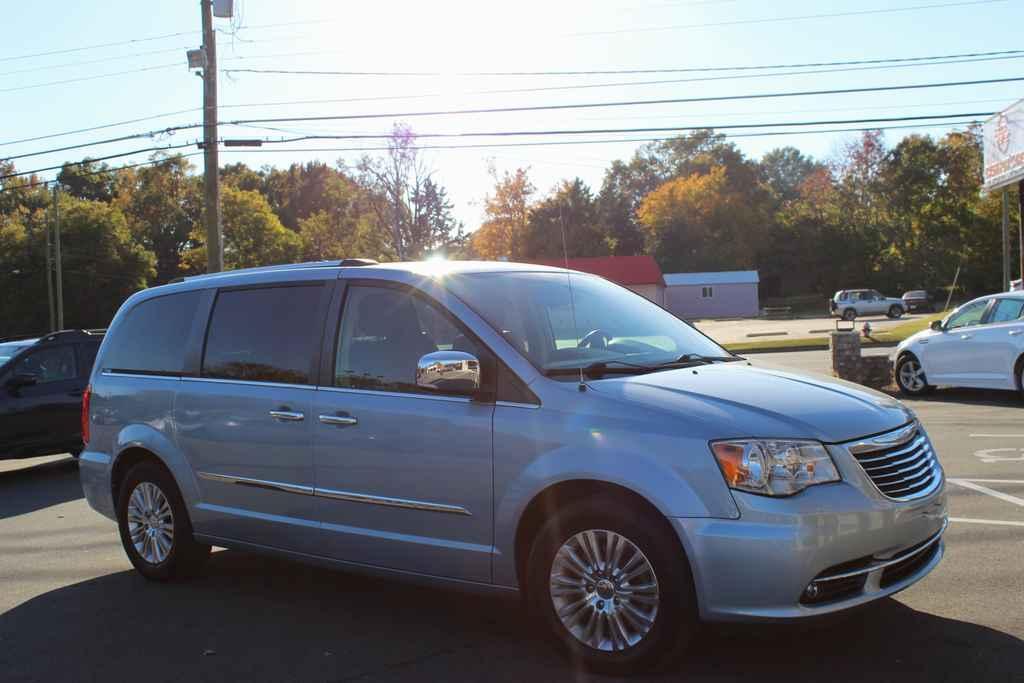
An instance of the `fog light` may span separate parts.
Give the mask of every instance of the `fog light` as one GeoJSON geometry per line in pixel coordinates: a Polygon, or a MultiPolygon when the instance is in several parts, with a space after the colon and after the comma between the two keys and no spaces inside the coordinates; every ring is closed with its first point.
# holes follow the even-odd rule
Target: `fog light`
{"type": "Polygon", "coordinates": [[[820,590],[819,586],[815,583],[810,583],[806,588],[804,592],[805,597],[812,600],[818,597],[820,590]]]}

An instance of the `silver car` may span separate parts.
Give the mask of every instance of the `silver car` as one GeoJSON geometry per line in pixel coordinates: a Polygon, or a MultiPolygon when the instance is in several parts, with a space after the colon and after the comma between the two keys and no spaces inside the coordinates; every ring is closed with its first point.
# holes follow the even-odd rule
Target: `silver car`
{"type": "Polygon", "coordinates": [[[941,560],[947,516],[943,472],[922,424],[898,401],[858,386],[754,367],[654,304],[602,278],[561,269],[505,263],[456,262],[369,265],[345,261],[277,267],[196,277],[136,294],[123,305],[103,342],[83,404],[82,485],[91,506],[118,523],[125,551],[138,572],[153,580],[177,579],[200,570],[212,545],[266,552],[347,569],[521,596],[552,639],[589,667],[621,673],[663,664],[681,655],[700,621],[799,619],[844,610],[900,591],[926,576],[941,560]]]}
{"type": "Polygon", "coordinates": [[[840,317],[845,320],[851,321],[860,316],[885,314],[888,318],[897,319],[903,316],[907,309],[907,305],[902,298],[886,297],[875,290],[867,289],[839,290],[829,302],[831,314],[840,317]]]}

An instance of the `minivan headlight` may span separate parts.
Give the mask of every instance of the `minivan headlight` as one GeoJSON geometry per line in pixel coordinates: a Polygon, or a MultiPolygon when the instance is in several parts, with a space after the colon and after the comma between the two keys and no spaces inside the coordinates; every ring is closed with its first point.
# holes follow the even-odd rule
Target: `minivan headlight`
{"type": "Polygon", "coordinates": [[[730,488],[770,496],[786,496],[794,494],[812,485],[840,481],[839,474],[826,448],[820,442],[799,440],[730,440],[711,442],[711,449],[730,488]]]}

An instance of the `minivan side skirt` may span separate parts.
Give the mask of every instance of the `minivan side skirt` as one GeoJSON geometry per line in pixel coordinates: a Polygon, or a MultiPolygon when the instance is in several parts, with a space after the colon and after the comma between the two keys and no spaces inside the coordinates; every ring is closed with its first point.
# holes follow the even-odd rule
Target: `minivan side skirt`
{"type": "Polygon", "coordinates": [[[282,482],[205,472],[197,472],[198,477],[205,480],[303,495],[308,495],[336,500],[424,511],[473,516],[469,510],[461,506],[425,501],[380,496],[322,488],[318,488],[282,482]]]}

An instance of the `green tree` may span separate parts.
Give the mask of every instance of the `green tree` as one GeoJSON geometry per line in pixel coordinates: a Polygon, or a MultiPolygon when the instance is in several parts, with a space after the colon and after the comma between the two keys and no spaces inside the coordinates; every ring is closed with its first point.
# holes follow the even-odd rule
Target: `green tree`
{"type": "MultiPolygon", "coordinates": [[[[255,191],[238,190],[226,185],[221,192],[224,260],[225,269],[234,269],[296,262],[300,260],[303,247],[301,238],[294,232],[285,227],[274,213],[263,195],[255,191]]],[[[205,238],[205,232],[201,227],[193,230],[191,237],[192,246],[185,255],[184,263],[191,272],[205,272],[207,260],[205,238]]]]}
{"type": "Polygon", "coordinates": [[[64,191],[73,196],[83,199],[105,202],[109,202],[116,196],[117,188],[116,181],[117,173],[109,168],[106,163],[98,163],[87,158],[84,162],[75,164],[64,164],[57,178],[64,191]]]}
{"type": "Polygon", "coordinates": [[[562,181],[550,196],[538,202],[531,207],[524,237],[524,249],[526,257],[544,259],[561,258],[565,252],[570,257],[607,255],[611,253],[609,244],[599,226],[597,205],[590,190],[580,178],[569,181],[562,181]],[[565,250],[563,253],[563,237],[565,242],[565,250]]]}

